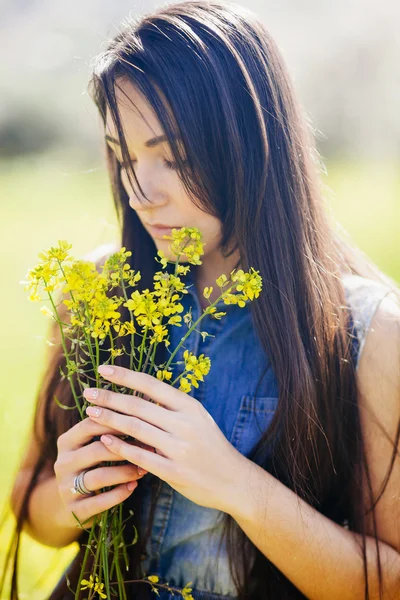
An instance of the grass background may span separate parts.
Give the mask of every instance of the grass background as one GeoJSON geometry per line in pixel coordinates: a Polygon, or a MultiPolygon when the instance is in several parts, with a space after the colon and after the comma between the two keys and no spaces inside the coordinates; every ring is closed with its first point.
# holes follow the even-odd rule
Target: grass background
{"type": "MultiPolygon", "coordinates": [[[[39,310],[41,305],[30,302],[19,281],[24,280],[27,270],[36,263],[38,252],[64,238],[73,243],[73,253],[77,258],[100,244],[118,240],[118,232],[107,174],[103,169],[82,169],[74,166],[66,167],[59,157],[43,156],[32,161],[0,162],[0,188],[2,192],[2,218],[0,224],[2,288],[1,307],[3,334],[0,349],[1,378],[0,465],[0,507],[5,507],[24,448],[24,444],[32,421],[35,397],[45,365],[44,358],[47,347],[42,336],[46,335],[48,322],[39,310]]],[[[328,162],[324,181],[332,212],[352,238],[385,272],[400,282],[400,172],[396,163],[367,164],[363,163],[328,162]]],[[[45,547],[23,536],[20,572],[21,599],[43,600],[56,583],[77,550],[76,544],[60,550],[45,547]]],[[[0,571],[13,522],[8,516],[0,534],[0,571]]]]}

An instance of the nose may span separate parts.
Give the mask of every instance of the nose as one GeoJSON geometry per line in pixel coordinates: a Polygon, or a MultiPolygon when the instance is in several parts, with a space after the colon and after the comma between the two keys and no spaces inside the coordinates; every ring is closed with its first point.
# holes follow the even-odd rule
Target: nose
{"type": "Polygon", "coordinates": [[[167,199],[164,192],[160,190],[157,184],[157,178],[149,171],[140,173],[138,168],[135,173],[143,193],[141,193],[138,186],[136,183],[132,174],[132,186],[125,174],[124,186],[129,197],[129,206],[136,211],[142,210],[149,205],[154,206],[161,206],[167,202],[167,199]]]}

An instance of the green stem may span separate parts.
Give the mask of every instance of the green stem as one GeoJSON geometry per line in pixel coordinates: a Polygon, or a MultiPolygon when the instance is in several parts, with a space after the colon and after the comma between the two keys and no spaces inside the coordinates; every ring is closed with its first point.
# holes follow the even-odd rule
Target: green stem
{"type": "Polygon", "coordinates": [[[170,356],[164,368],[167,369],[172,361],[172,360],[180,348],[184,343],[190,334],[196,327],[200,321],[204,318],[206,314],[209,314],[209,310],[213,307],[228,293],[229,293],[232,288],[235,287],[235,283],[226,290],[206,309],[189,329],[175,349],[173,353],[170,356]]]}
{"type": "Polygon", "coordinates": [[[148,373],[151,374],[154,368],[155,358],[157,345],[158,345],[156,341],[154,344],[154,346],[149,371],[148,373]]]}
{"type": "Polygon", "coordinates": [[[99,581],[104,581],[106,592],[109,599],[110,597],[110,579],[109,575],[108,554],[108,542],[106,534],[108,533],[108,526],[107,528],[108,521],[108,517],[104,521],[104,529],[103,538],[101,541],[101,545],[103,569],[104,576],[99,581]]]}
{"type": "Polygon", "coordinates": [[[56,316],[56,321],[58,322],[61,334],[61,339],[68,370],[68,374],[67,377],[71,387],[71,389],[74,399],[82,420],[84,419],[84,415],[77,396],[73,380],[69,373],[71,369],[70,364],[68,352],[66,345],[65,337],[63,329],[58,318],[58,314],[50,292],[47,292],[51,303],[55,312],[56,316]]]}
{"type": "MultiPolygon", "coordinates": [[[[90,355],[92,362],[93,369],[96,371],[96,367],[92,344],[91,341],[91,336],[86,333],[86,329],[84,326],[84,331],[86,339],[86,343],[88,347],[90,355]]],[[[90,318],[88,306],[86,300],[85,303],[85,310],[87,321],[90,326],[90,318]]],[[[96,375],[96,380],[97,378],[97,373],[96,375]]],[[[97,338],[94,339],[97,341],[97,338]]],[[[97,365],[98,367],[98,363],[97,361],[97,365]]]]}
{"type": "Polygon", "coordinates": [[[145,332],[143,338],[140,349],[140,356],[139,360],[138,371],[141,372],[142,370],[142,363],[144,348],[147,335],[148,331],[148,326],[146,326],[145,332]]]}
{"type": "Polygon", "coordinates": [[[85,552],[83,560],[81,567],[80,574],[78,580],[78,585],[77,589],[75,593],[75,600],[79,600],[81,581],[83,577],[91,545],[94,535],[95,527],[97,523],[97,522],[96,518],[91,528],[88,541],[85,552]]]}
{"type": "Polygon", "coordinates": [[[98,371],[99,361],[100,356],[99,351],[99,345],[98,338],[95,338],[96,356],[95,374],[96,378],[96,386],[97,388],[100,384],[100,375],[98,371]]]}
{"type": "MultiPolygon", "coordinates": [[[[131,343],[130,364],[130,370],[133,370],[133,359],[136,358],[136,355],[134,347],[134,333],[131,333],[131,343]]],[[[124,270],[120,269],[120,274],[122,286],[122,288],[124,296],[126,302],[128,302],[128,298],[126,290],[126,288],[122,274],[124,270]]],[[[128,307],[128,309],[132,323],[134,323],[134,318],[133,313],[128,307]]]]}
{"type": "Polygon", "coordinates": [[[102,548],[104,544],[104,537],[105,525],[107,521],[108,509],[101,514],[100,519],[100,523],[99,530],[100,528],[99,537],[97,543],[96,552],[94,562],[92,575],[94,580],[96,575],[98,575],[100,582],[102,578],[102,568],[101,559],[99,564],[99,560],[102,556],[102,548]],[[97,569],[99,566],[99,571],[97,574],[97,569]]]}

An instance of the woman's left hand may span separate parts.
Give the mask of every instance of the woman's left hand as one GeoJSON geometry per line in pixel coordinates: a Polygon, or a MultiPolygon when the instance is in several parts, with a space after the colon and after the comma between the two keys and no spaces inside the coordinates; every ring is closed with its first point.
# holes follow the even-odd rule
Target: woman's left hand
{"type": "Polygon", "coordinates": [[[142,392],[157,403],[153,403],[140,397],[94,388],[85,389],[83,396],[96,406],[85,409],[89,417],[100,423],[135,438],[147,445],[155,447],[153,452],[130,444],[112,435],[104,435],[100,438],[109,450],[162,479],[178,492],[199,505],[230,513],[236,493],[242,484],[240,479],[249,462],[226,438],[208,411],[195,398],[148,374],[136,372],[126,368],[113,366],[113,374],[107,374],[100,366],[99,373],[110,382],[142,392]]]}

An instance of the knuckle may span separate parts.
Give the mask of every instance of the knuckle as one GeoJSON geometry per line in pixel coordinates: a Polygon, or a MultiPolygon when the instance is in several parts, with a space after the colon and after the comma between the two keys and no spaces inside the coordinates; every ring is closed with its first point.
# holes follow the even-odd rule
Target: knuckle
{"type": "Polygon", "coordinates": [[[127,370],[123,368],[124,369],[120,369],[118,373],[118,379],[123,383],[127,381],[128,377],[128,372],[127,370]]]}
{"type": "Polygon", "coordinates": [[[183,460],[187,458],[189,453],[190,447],[188,443],[182,440],[179,444],[177,448],[177,452],[179,456],[179,458],[183,460]]]}
{"type": "Polygon", "coordinates": [[[141,418],[142,414],[141,406],[139,401],[136,396],[131,396],[129,399],[130,406],[131,406],[135,414],[140,418],[141,418]]]}
{"type": "Polygon", "coordinates": [[[69,462],[68,458],[68,454],[64,452],[60,452],[62,453],[59,453],[53,467],[56,474],[62,472],[65,467],[68,463],[69,462]]]}
{"type": "Polygon", "coordinates": [[[54,464],[53,468],[56,476],[60,473],[61,469],[60,468],[60,461],[58,457],[54,464]]]}
{"type": "Polygon", "coordinates": [[[110,423],[111,421],[112,413],[108,410],[103,410],[101,415],[102,421],[106,424],[110,423]]]}
{"type": "Polygon", "coordinates": [[[169,480],[174,481],[179,481],[182,477],[183,468],[178,464],[176,463],[172,462],[168,463],[163,467],[169,480]]]}
{"type": "Polygon", "coordinates": [[[102,462],[104,453],[102,450],[105,446],[99,441],[97,441],[84,448],[86,456],[87,461],[90,462],[90,465],[94,464],[97,462],[102,462]]]}
{"type": "Polygon", "coordinates": [[[134,437],[142,431],[143,427],[142,428],[142,423],[139,419],[133,418],[131,418],[129,425],[129,434],[133,437],[134,437]]]}
{"type": "Polygon", "coordinates": [[[91,444],[88,448],[90,448],[89,453],[90,457],[94,459],[100,459],[103,457],[104,453],[104,445],[101,441],[96,441],[91,444]]]}
{"type": "Polygon", "coordinates": [[[103,404],[105,407],[109,407],[111,406],[112,398],[112,394],[109,390],[105,390],[103,393],[103,404]]]}
{"type": "Polygon", "coordinates": [[[65,437],[65,433],[62,433],[57,439],[57,448],[58,452],[60,452],[64,446],[65,437]]]}
{"type": "Polygon", "coordinates": [[[193,399],[193,404],[192,402],[193,407],[193,411],[197,414],[198,414],[202,415],[204,411],[204,407],[197,399],[193,399]]]}
{"type": "Polygon", "coordinates": [[[116,491],[116,496],[118,503],[124,501],[128,493],[128,491],[125,485],[122,485],[118,487],[116,491]]]}

